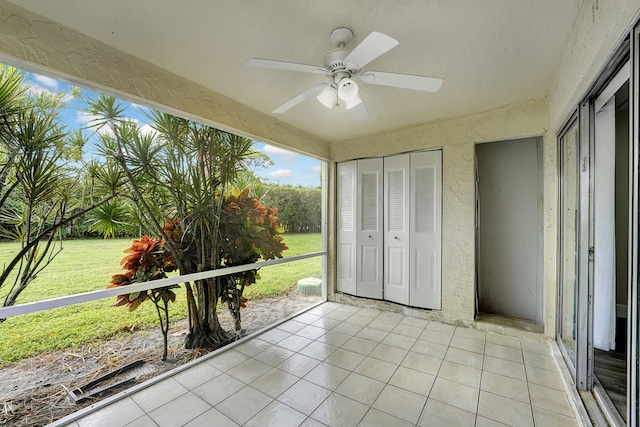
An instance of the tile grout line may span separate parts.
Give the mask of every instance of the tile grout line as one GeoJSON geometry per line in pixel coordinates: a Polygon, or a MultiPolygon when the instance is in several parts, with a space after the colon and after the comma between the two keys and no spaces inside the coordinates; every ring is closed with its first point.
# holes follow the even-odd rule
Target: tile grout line
{"type": "MultiPolygon", "coordinates": [[[[482,382],[485,370],[484,369],[484,364],[485,360],[484,359],[484,354],[483,357],[483,365],[481,371],[479,388],[478,389],[478,396],[476,406],[475,422],[474,425],[478,424],[479,411],[480,407],[480,397],[482,390],[482,382]]],[[[486,342],[485,344],[485,352],[486,350],[486,342]]]]}
{"type": "Polygon", "coordinates": [[[485,338],[482,356],[483,356],[482,366],[480,370],[480,380],[478,386],[478,396],[476,400],[476,405],[475,418],[474,425],[477,425],[478,421],[480,404],[480,396],[482,389],[481,390],[482,385],[482,381],[484,374],[484,364],[486,353],[487,338],[485,332],[485,338]]]}
{"type": "Polygon", "coordinates": [[[536,420],[534,411],[534,407],[531,389],[529,379],[529,372],[527,368],[527,365],[525,357],[525,351],[522,347],[522,341],[521,344],[521,352],[523,360],[523,365],[525,373],[525,380],[527,385],[527,389],[529,396],[529,404],[533,425],[535,427],[536,423],[536,420]]]}
{"type": "Polygon", "coordinates": [[[483,362],[482,366],[481,373],[480,383],[478,387],[478,398],[476,408],[476,426],[478,422],[478,421],[480,405],[480,398],[482,391],[482,383],[484,375],[484,365],[486,354],[487,343],[486,338],[487,340],[486,333],[485,334],[485,343],[483,355],[483,362]]]}

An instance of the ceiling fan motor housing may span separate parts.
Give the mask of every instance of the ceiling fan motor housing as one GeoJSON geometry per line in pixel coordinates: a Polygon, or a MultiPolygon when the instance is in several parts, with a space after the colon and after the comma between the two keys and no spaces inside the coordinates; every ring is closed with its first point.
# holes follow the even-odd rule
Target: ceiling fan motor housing
{"type": "Polygon", "coordinates": [[[325,68],[329,70],[333,79],[333,81],[337,86],[343,78],[351,78],[355,70],[347,70],[345,66],[344,61],[349,52],[345,50],[339,49],[331,52],[327,55],[324,59],[325,68]]]}
{"type": "Polygon", "coordinates": [[[340,71],[344,71],[345,69],[344,59],[346,58],[349,52],[343,49],[337,49],[330,52],[324,59],[324,63],[326,68],[333,73],[340,71]]]}

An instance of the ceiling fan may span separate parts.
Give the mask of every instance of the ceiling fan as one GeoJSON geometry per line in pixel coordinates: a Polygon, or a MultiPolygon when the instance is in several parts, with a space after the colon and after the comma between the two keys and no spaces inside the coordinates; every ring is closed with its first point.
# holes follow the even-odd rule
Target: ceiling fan
{"type": "Polygon", "coordinates": [[[355,121],[362,121],[368,119],[369,115],[361,97],[358,86],[353,78],[358,78],[362,83],[429,92],[437,92],[444,81],[440,78],[376,71],[362,71],[365,66],[400,43],[395,39],[379,32],[372,32],[358,45],[350,52],[345,50],[345,46],[353,39],[353,32],[348,28],[340,27],[331,32],[330,41],[338,47],[329,53],[324,59],[324,66],[319,66],[274,60],[253,58],[246,61],[245,66],[290,71],[318,74],[330,79],[311,87],[272,111],[276,114],[283,113],[312,96],[316,95],[319,102],[329,108],[342,106],[351,111],[355,121]]]}

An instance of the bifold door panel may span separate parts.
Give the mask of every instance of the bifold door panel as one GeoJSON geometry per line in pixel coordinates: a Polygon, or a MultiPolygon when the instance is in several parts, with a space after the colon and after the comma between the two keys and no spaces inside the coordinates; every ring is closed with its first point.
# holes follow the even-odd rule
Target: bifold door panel
{"type": "Polygon", "coordinates": [[[356,240],[358,257],[356,261],[357,269],[356,295],[364,297],[382,299],[383,282],[382,271],[383,256],[382,249],[383,238],[382,227],[382,184],[383,180],[382,173],[382,159],[367,159],[358,161],[357,202],[359,209],[357,216],[357,236],[356,240]]]}
{"type": "Polygon", "coordinates": [[[441,249],[442,163],[441,151],[411,153],[411,180],[412,184],[411,201],[411,218],[410,264],[412,265],[410,281],[411,285],[409,305],[418,307],[441,308],[441,249]]]}
{"type": "Polygon", "coordinates": [[[337,220],[337,290],[344,293],[356,295],[356,210],[356,194],[357,160],[338,164],[337,173],[337,209],[338,213],[337,220]]]}
{"type": "Polygon", "coordinates": [[[384,246],[385,256],[384,263],[385,271],[384,294],[385,299],[394,302],[409,305],[409,172],[409,158],[407,154],[384,158],[384,185],[385,225],[384,246]]]}

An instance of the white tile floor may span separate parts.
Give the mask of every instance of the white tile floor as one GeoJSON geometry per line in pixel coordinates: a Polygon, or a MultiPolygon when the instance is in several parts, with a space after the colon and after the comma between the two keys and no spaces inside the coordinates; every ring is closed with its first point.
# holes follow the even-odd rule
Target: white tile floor
{"type": "Polygon", "coordinates": [[[238,426],[450,426],[578,426],[546,344],[403,316],[399,314],[332,303],[325,303],[294,319],[201,363],[86,416],[68,426],[238,426]]]}

